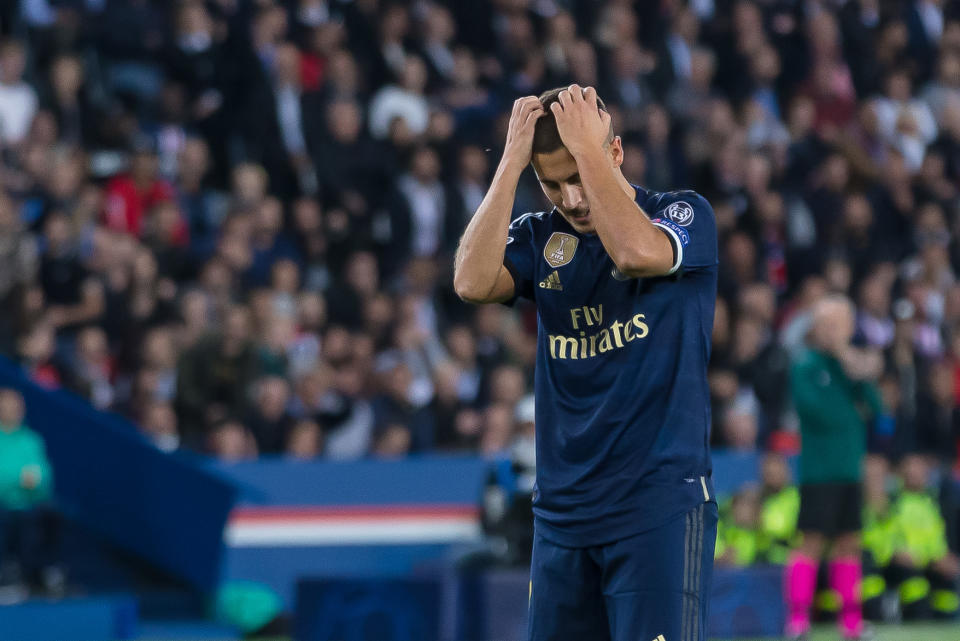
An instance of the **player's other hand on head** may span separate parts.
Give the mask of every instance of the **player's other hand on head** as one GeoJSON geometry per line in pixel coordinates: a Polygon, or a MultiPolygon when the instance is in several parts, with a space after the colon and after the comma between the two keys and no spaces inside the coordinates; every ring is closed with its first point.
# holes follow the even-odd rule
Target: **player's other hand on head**
{"type": "Polygon", "coordinates": [[[596,90],[592,87],[581,88],[578,84],[573,84],[558,95],[559,102],[553,103],[550,107],[557,123],[558,131],[566,149],[575,157],[583,153],[602,149],[607,139],[610,126],[610,114],[598,109],[596,90]]]}
{"type": "Polygon", "coordinates": [[[539,99],[535,96],[526,96],[518,99],[514,102],[509,122],[504,155],[504,161],[508,162],[522,170],[531,160],[534,133],[536,121],[546,113],[539,99]]]}

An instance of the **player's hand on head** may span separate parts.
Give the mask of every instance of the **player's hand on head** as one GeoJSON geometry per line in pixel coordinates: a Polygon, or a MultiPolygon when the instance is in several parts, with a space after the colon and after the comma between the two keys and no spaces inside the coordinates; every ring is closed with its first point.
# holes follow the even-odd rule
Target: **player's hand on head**
{"type": "Polygon", "coordinates": [[[595,151],[602,148],[607,139],[610,125],[610,115],[605,111],[601,111],[598,107],[596,90],[592,87],[581,88],[578,84],[573,84],[558,95],[558,102],[551,105],[551,110],[556,120],[559,134],[567,150],[575,157],[586,151],[595,151]]]}
{"type": "Polygon", "coordinates": [[[514,103],[510,117],[504,154],[504,159],[524,167],[531,161],[533,139],[536,121],[546,113],[539,99],[535,96],[528,96],[517,99],[514,103]]]}

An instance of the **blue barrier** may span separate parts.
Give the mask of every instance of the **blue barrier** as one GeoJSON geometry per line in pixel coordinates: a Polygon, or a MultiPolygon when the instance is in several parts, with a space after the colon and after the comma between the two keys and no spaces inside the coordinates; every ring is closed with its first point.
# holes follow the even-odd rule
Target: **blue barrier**
{"type": "Polygon", "coordinates": [[[207,467],[241,489],[241,499],[246,503],[278,505],[342,505],[426,503],[433,504],[479,504],[489,464],[486,460],[472,456],[438,456],[395,460],[363,460],[343,462],[319,461],[292,461],[288,459],[265,457],[255,461],[230,463],[208,460],[207,467]]]}
{"type": "MultiPolygon", "coordinates": [[[[412,579],[385,578],[361,580],[353,579],[305,579],[298,583],[295,619],[296,641],[365,641],[370,638],[388,641],[412,639],[447,641],[520,641],[526,637],[527,615],[528,573],[523,570],[491,570],[454,577],[442,575],[412,579]],[[364,636],[363,630],[376,630],[376,636],[364,636]],[[409,636],[415,628],[418,636],[409,636]]],[[[715,568],[708,627],[710,639],[725,639],[749,637],[779,637],[786,621],[781,596],[782,567],[755,567],[746,569],[715,568]]]]}
{"type": "MultiPolygon", "coordinates": [[[[744,453],[729,451],[714,451],[711,456],[713,465],[713,481],[715,490],[718,496],[728,496],[734,493],[745,483],[759,481],[762,455],[757,453],[744,453]]],[[[787,457],[787,461],[795,482],[797,477],[798,456],[787,457]]]]}
{"type": "Polygon", "coordinates": [[[19,368],[0,358],[0,386],[16,388],[26,399],[28,424],[43,436],[54,472],[56,498],[59,506],[75,518],[120,546],[202,589],[211,590],[219,583],[223,528],[235,499],[236,491],[233,486],[188,460],[163,454],[141,437],[133,425],[119,417],[98,412],[83,400],[63,391],[45,390],[28,381],[19,368]]]}
{"type": "Polygon", "coordinates": [[[294,624],[296,641],[440,641],[442,587],[439,581],[432,579],[407,578],[403,579],[343,579],[335,581],[304,580],[297,584],[297,616],[294,624]]]}
{"type": "Polygon", "coordinates": [[[780,637],[785,627],[786,615],[782,593],[782,566],[757,566],[743,569],[717,567],[714,571],[710,607],[709,630],[711,638],[726,639],[749,637],[780,637]]]}
{"type": "Polygon", "coordinates": [[[120,595],[111,597],[73,598],[61,600],[33,600],[17,605],[0,607],[0,639],[14,641],[117,641],[131,639],[137,632],[137,601],[131,596],[120,595]]]}

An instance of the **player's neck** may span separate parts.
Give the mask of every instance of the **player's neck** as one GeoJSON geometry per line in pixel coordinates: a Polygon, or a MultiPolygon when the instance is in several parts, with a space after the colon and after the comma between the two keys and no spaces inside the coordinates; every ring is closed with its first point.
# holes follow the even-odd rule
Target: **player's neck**
{"type": "Polygon", "coordinates": [[[621,187],[630,198],[635,201],[637,197],[637,190],[627,179],[623,174],[621,169],[618,166],[617,171],[617,180],[621,187]]]}

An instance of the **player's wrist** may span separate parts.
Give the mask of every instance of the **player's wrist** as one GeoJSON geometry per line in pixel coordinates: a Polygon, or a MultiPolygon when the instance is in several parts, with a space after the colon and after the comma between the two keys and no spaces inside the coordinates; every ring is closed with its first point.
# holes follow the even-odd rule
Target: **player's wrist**
{"type": "Polygon", "coordinates": [[[524,155],[511,150],[507,150],[501,159],[498,173],[507,178],[519,180],[520,176],[530,161],[529,155],[524,155]]]}
{"type": "Polygon", "coordinates": [[[605,161],[605,155],[604,150],[601,146],[587,145],[581,147],[567,148],[570,153],[578,163],[585,161],[591,162],[598,161],[605,161]]]}

